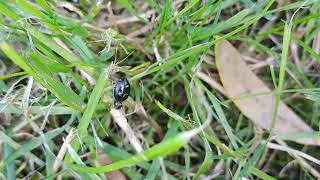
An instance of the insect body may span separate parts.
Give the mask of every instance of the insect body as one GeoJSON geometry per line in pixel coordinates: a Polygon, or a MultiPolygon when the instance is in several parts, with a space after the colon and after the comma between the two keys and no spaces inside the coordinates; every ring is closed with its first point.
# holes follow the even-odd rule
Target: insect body
{"type": "Polygon", "coordinates": [[[113,89],[113,93],[115,98],[115,107],[116,109],[120,109],[122,106],[122,102],[126,100],[128,98],[130,91],[130,85],[127,79],[128,78],[120,78],[116,83],[113,89]]]}

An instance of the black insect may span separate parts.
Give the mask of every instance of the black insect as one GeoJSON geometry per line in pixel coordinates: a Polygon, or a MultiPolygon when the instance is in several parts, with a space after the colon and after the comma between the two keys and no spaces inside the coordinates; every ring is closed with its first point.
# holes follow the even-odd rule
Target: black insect
{"type": "Polygon", "coordinates": [[[115,98],[115,107],[116,109],[120,109],[122,106],[122,102],[126,100],[128,98],[130,91],[130,86],[129,82],[127,78],[120,78],[116,83],[113,89],[113,93],[115,98]]]}

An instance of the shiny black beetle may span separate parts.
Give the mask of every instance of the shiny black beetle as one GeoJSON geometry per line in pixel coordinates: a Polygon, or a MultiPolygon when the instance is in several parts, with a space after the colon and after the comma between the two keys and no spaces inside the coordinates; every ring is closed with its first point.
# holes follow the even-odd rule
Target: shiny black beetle
{"type": "Polygon", "coordinates": [[[116,109],[120,109],[122,106],[122,102],[126,100],[128,98],[130,91],[130,86],[129,82],[127,78],[120,78],[116,83],[113,89],[113,93],[115,98],[115,107],[116,109]]]}

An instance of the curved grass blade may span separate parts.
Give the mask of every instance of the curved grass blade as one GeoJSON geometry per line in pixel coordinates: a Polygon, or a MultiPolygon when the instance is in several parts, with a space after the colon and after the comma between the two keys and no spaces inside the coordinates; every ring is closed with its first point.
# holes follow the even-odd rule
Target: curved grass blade
{"type": "MultiPolygon", "coordinates": [[[[87,136],[88,132],[88,127],[95,112],[96,108],[98,105],[99,101],[102,96],[104,92],[104,88],[106,87],[108,76],[109,70],[104,69],[100,75],[95,87],[94,88],[91,94],[85,110],[82,117],[81,116],[80,122],[77,128],[78,136],[81,138],[87,136]]],[[[77,139],[72,141],[72,146],[76,152],[77,152],[80,147],[80,143],[77,139]]],[[[69,162],[71,161],[70,156],[71,155],[67,155],[66,157],[66,161],[69,162]]]]}
{"type": "Polygon", "coordinates": [[[66,125],[64,126],[56,129],[46,133],[45,134],[33,139],[30,141],[22,145],[13,153],[8,157],[5,160],[3,164],[6,165],[10,163],[16,159],[23,155],[27,152],[29,152],[38,147],[44,143],[44,140],[50,140],[54,138],[63,132],[67,126],[66,125]]]}
{"type": "Polygon", "coordinates": [[[64,103],[69,106],[77,110],[83,111],[84,107],[84,103],[80,100],[80,97],[71,90],[66,88],[66,87],[57,81],[54,80],[50,75],[46,74],[44,74],[43,69],[40,71],[44,66],[38,68],[40,75],[30,67],[22,57],[18,55],[14,49],[4,41],[0,42],[0,49],[16,64],[27,73],[30,75],[34,77],[34,79],[40,83],[55,95],[64,103]],[[45,75],[42,78],[41,75],[45,75]],[[74,97],[71,100],[70,97],[74,97]],[[41,74],[42,71],[43,73],[41,74]]]}
{"type": "Polygon", "coordinates": [[[105,166],[97,167],[90,167],[73,164],[69,164],[69,167],[80,172],[99,173],[103,173],[108,172],[135,165],[142,162],[152,160],[159,157],[164,157],[173,153],[177,151],[193,137],[197,132],[193,130],[185,132],[179,134],[174,137],[167,140],[159,144],[158,144],[147,150],[142,153],[132,156],[126,159],[122,160],[116,162],[105,166]]]}

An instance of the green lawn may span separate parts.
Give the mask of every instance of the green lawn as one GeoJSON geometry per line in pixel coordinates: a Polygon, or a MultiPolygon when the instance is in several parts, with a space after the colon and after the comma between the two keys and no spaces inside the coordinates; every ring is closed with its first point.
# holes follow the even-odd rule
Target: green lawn
{"type": "MultiPolygon", "coordinates": [[[[320,98],[320,0],[291,1],[241,0],[151,0],[141,1],[119,0],[115,1],[93,0],[64,1],[48,0],[0,0],[0,179],[30,178],[35,179],[77,178],[88,179],[208,179],[315,179],[320,176],[320,149],[316,146],[299,144],[291,141],[302,137],[315,139],[319,138],[320,98]],[[283,135],[282,140],[275,140],[271,134],[254,123],[233,103],[233,99],[224,91],[215,61],[216,53],[214,47],[226,39],[241,53],[243,58],[257,76],[267,84],[276,97],[275,107],[271,121],[274,126],[282,102],[286,103],[314,131],[283,135]],[[120,110],[114,110],[113,86],[117,80],[125,77],[129,80],[131,87],[130,95],[120,110]]],[[[251,94],[256,97],[262,94],[251,94]]]]}

